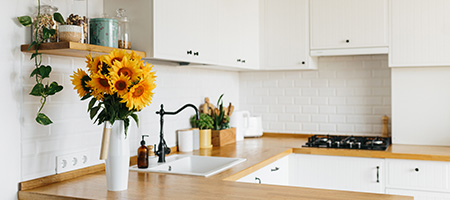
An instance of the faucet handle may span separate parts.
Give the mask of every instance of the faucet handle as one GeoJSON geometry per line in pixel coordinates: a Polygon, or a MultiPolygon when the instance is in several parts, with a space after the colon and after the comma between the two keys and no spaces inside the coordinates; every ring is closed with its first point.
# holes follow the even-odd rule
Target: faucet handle
{"type": "Polygon", "coordinates": [[[172,149],[166,146],[165,147],[165,153],[166,155],[170,154],[171,150],[172,149]]]}
{"type": "Polygon", "coordinates": [[[156,144],[154,144],[154,148],[153,149],[155,156],[157,156],[157,148],[156,144]]]}

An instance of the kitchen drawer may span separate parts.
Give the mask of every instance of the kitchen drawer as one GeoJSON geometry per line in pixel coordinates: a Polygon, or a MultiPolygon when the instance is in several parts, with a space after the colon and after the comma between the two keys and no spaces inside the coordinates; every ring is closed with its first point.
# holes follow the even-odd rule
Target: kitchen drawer
{"type": "Polygon", "coordinates": [[[289,185],[289,156],[286,156],[274,162],[269,164],[258,170],[236,181],[239,181],[237,182],[258,183],[264,184],[283,185],[289,185]]]}
{"type": "Polygon", "coordinates": [[[414,198],[414,200],[450,200],[450,194],[448,193],[433,192],[417,191],[408,190],[392,189],[387,188],[386,190],[386,194],[399,195],[409,196],[413,196],[414,198]]]}
{"type": "Polygon", "coordinates": [[[387,188],[409,189],[418,190],[437,191],[446,192],[450,192],[449,183],[449,162],[425,161],[408,160],[394,159],[386,159],[387,175],[388,179],[386,185],[387,188]]]}

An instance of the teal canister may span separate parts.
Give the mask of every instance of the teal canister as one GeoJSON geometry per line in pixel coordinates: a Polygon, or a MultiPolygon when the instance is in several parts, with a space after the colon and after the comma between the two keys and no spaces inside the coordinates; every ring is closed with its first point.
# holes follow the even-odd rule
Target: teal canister
{"type": "Polygon", "coordinates": [[[111,47],[118,48],[118,22],[116,19],[106,18],[92,18],[94,19],[90,19],[90,44],[105,46],[111,47]]]}

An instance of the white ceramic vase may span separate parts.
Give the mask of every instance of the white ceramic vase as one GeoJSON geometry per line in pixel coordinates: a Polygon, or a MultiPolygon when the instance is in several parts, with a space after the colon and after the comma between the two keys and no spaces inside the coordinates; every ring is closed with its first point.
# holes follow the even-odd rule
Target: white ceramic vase
{"type": "Polygon", "coordinates": [[[105,163],[107,180],[107,187],[109,191],[118,191],[127,190],[128,186],[129,167],[130,157],[129,138],[125,135],[124,124],[124,120],[116,120],[112,126],[109,147],[108,156],[105,163]]]}

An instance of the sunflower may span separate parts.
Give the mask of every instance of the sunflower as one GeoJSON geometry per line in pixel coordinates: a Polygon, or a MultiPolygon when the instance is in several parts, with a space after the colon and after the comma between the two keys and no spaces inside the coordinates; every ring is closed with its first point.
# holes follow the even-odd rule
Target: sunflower
{"type": "Polygon", "coordinates": [[[87,57],[86,55],[87,60],[86,63],[87,63],[87,67],[89,71],[91,74],[95,74],[102,70],[102,66],[103,64],[102,60],[102,56],[91,57],[90,53],[87,57]]]}
{"type": "Polygon", "coordinates": [[[125,95],[128,91],[129,86],[131,85],[131,80],[130,82],[129,77],[127,77],[124,75],[119,75],[121,76],[115,75],[113,76],[111,76],[111,80],[112,90],[111,88],[112,93],[116,93],[120,95],[118,96],[122,96],[125,95]]]}
{"type": "Polygon", "coordinates": [[[124,58],[125,56],[125,52],[124,50],[120,50],[116,49],[112,51],[111,51],[109,55],[106,55],[104,56],[104,60],[109,66],[113,66],[116,61],[117,61],[121,62],[124,58]]]}
{"type": "Polygon", "coordinates": [[[133,61],[128,59],[128,57],[124,57],[122,61],[121,62],[117,61],[114,62],[114,65],[112,65],[112,72],[114,73],[110,73],[110,75],[114,75],[115,74],[121,76],[119,75],[124,75],[130,78],[130,81],[134,83],[134,82],[138,81],[140,76],[142,75],[142,71],[139,66],[138,64],[137,66],[138,61],[133,61]]]}
{"type": "Polygon", "coordinates": [[[143,65],[141,65],[142,73],[142,75],[144,79],[149,78],[154,78],[152,79],[156,78],[155,73],[157,72],[152,72],[153,65],[151,65],[147,63],[143,63],[143,65]]]}
{"type": "Polygon", "coordinates": [[[87,74],[86,72],[80,69],[76,70],[78,71],[74,71],[74,73],[71,77],[72,84],[74,85],[74,88],[77,92],[80,97],[84,97],[85,96],[89,93],[91,89],[87,84],[91,79],[87,74]]]}
{"type": "Polygon", "coordinates": [[[99,73],[93,75],[92,79],[88,82],[88,86],[92,88],[93,89],[92,94],[96,99],[103,99],[104,94],[111,94],[111,86],[106,76],[103,75],[99,73]]]}
{"type": "Polygon", "coordinates": [[[130,91],[125,95],[121,97],[123,98],[121,102],[121,103],[125,103],[129,110],[133,110],[134,109],[138,111],[142,110],[142,108],[150,104],[152,99],[153,94],[152,90],[157,86],[150,80],[147,79],[142,81],[130,88],[130,91]]]}

